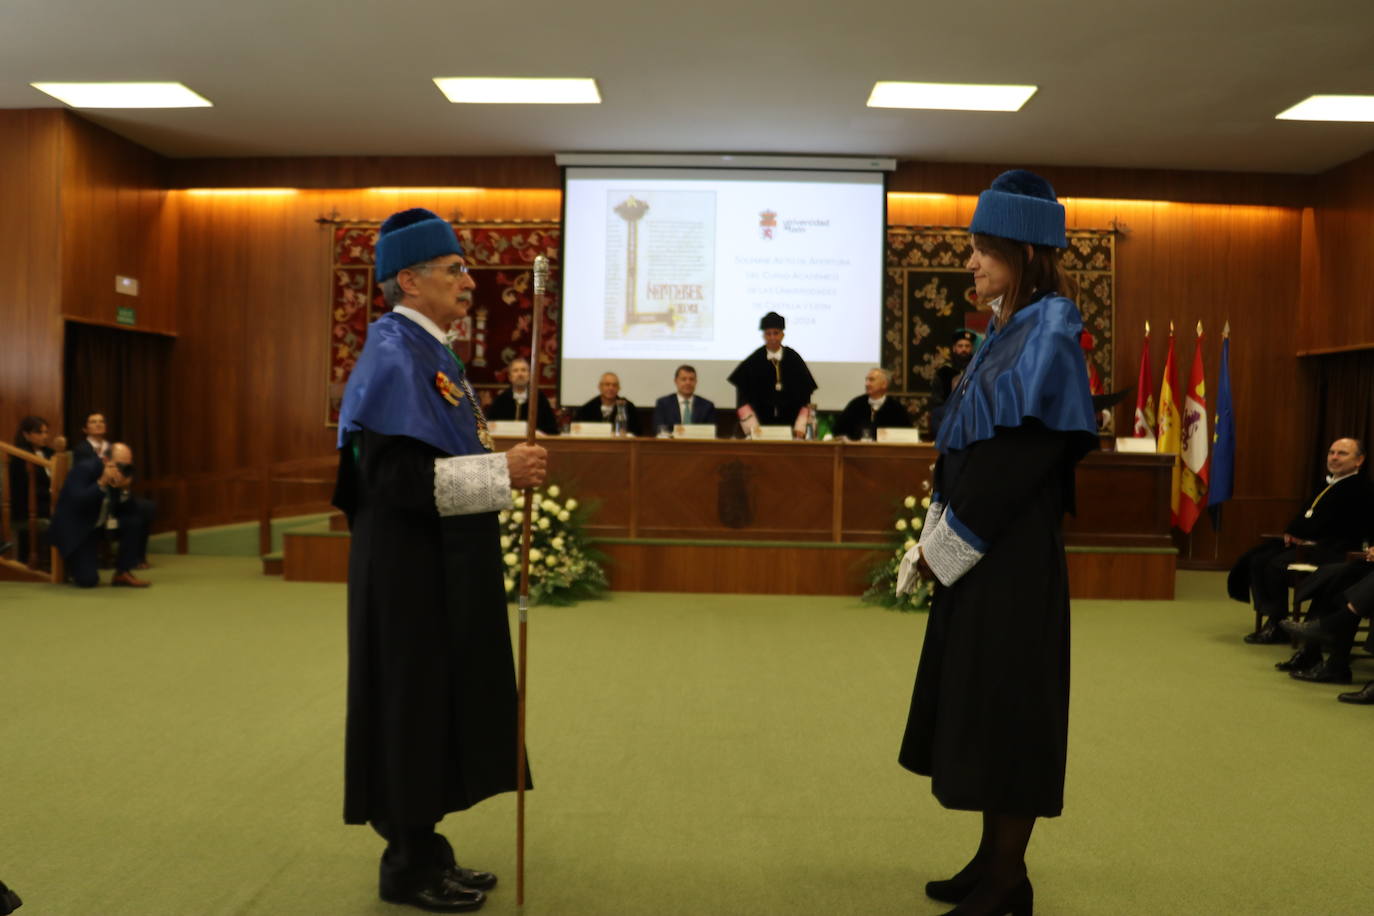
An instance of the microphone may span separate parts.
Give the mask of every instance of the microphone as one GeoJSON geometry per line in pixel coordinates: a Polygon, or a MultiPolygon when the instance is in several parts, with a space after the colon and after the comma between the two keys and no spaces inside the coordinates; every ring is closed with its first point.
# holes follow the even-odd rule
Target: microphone
{"type": "Polygon", "coordinates": [[[546,294],[549,269],[548,257],[540,255],[535,258],[533,267],[534,283],[534,296],[542,296],[546,294]]]}

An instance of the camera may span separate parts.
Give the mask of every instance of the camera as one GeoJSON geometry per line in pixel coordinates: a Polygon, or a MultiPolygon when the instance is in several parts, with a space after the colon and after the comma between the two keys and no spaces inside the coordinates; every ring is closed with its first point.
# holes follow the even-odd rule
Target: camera
{"type": "Polygon", "coordinates": [[[124,462],[116,462],[114,466],[124,478],[132,479],[135,472],[135,467],[132,463],[124,462]]]}

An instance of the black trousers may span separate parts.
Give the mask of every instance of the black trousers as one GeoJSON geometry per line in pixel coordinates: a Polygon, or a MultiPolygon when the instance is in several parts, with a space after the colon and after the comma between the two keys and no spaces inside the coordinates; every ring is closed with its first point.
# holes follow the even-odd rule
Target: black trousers
{"type": "Polygon", "coordinates": [[[1276,541],[1252,552],[1249,558],[1250,568],[1250,587],[1255,610],[1269,618],[1270,624],[1288,616],[1287,595],[1287,565],[1297,561],[1298,549],[1284,547],[1281,541],[1276,541]]]}
{"type": "MultiPolygon", "coordinates": [[[[99,581],[99,546],[106,532],[102,529],[93,529],[85,538],[66,558],[68,576],[81,588],[95,587],[99,581]]],[[[140,560],[140,550],[146,550],[147,537],[141,516],[133,511],[120,517],[118,532],[118,551],[116,561],[116,573],[124,573],[135,569],[140,560]]]]}
{"type": "Polygon", "coordinates": [[[379,885],[386,890],[404,893],[416,890],[444,870],[455,866],[456,862],[452,848],[447,839],[435,831],[437,824],[417,825],[403,825],[380,821],[371,821],[371,826],[388,844],[382,856],[380,864],[379,885]]]}

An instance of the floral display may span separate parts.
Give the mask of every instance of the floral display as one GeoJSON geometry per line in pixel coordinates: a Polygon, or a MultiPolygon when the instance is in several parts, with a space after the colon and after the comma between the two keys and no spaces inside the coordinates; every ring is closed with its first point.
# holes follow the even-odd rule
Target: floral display
{"type": "MultiPolygon", "coordinates": [[[[609,586],[601,565],[602,555],[589,547],[583,526],[592,509],[569,497],[565,499],[558,484],[533,491],[530,506],[531,531],[530,570],[530,604],[568,605],[578,601],[602,596],[609,586]]],[[[520,556],[524,518],[524,491],[513,491],[514,508],[500,513],[501,533],[500,542],[503,553],[506,595],[513,602],[519,595],[521,560],[520,556]]]]}
{"type": "Polygon", "coordinates": [[[899,598],[896,594],[897,577],[902,558],[919,540],[931,502],[929,480],[923,482],[923,496],[907,495],[896,506],[889,549],[882,560],[873,567],[869,585],[863,596],[863,601],[902,611],[928,611],[932,594],[931,583],[920,580],[912,592],[899,598]]]}

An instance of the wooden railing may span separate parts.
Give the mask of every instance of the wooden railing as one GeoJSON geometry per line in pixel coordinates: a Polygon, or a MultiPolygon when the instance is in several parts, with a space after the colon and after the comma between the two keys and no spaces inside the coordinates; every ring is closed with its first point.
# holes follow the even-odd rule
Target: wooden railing
{"type": "Polygon", "coordinates": [[[15,508],[11,503],[10,471],[11,461],[24,462],[27,479],[27,506],[21,508],[25,511],[28,548],[27,556],[12,560],[0,555],[0,564],[5,571],[18,577],[36,580],[46,578],[55,583],[61,583],[66,576],[61,556],[55,547],[50,547],[51,570],[46,573],[41,569],[39,560],[40,522],[38,513],[39,469],[47,469],[50,491],[50,508],[55,505],[70,464],[70,453],[58,452],[51,461],[29,451],[4,443],[0,443],[0,540],[14,544],[16,534],[12,517],[15,508]]]}
{"type": "Polygon", "coordinates": [[[271,553],[271,526],[273,518],[304,511],[327,511],[328,497],[303,500],[285,496],[305,486],[333,487],[337,456],[330,455],[317,458],[299,459],[226,471],[174,476],[136,483],[138,490],[156,495],[158,500],[159,528],[176,532],[176,553],[185,555],[189,548],[189,529],[195,527],[256,520],[259,528],[259,554],[271,553]],[[215,512],[193,514],[191,508],[192,496],[202,499],[217,488],[233,488],[228,498],[220,501],[224,507],[215,512]]]}

